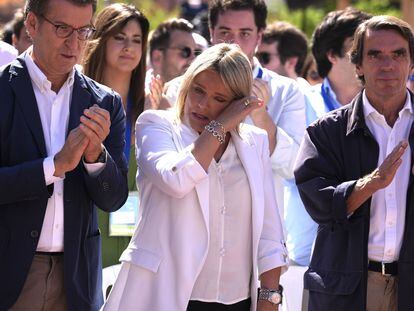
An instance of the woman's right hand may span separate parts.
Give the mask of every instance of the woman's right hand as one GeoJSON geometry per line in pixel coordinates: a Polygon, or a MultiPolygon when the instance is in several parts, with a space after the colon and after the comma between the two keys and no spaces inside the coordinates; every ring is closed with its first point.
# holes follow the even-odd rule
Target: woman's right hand
{"type": "Polygon", "coordinates": [[[235,129],[252,111],[259,108],[263,106],[263,100],[258,98],[254,96],[250,96],[231,102],[220,114],[216,119],[216,121],[220,122],[224,127],[226,131],[230,131],[235,129]]]}

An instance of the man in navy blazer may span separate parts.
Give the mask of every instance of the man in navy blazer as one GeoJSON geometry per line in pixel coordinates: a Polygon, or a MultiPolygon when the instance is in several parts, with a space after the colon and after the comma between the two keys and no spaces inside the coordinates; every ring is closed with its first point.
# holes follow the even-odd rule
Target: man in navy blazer
{"type": "Polygon", "coordinates": [[[392,16],[375,16],[358,26],[349,56],[364,87],[350,104],[326,114],[307,128],[296,163],[295,178],[305,207],[318,226],[311,262],[304,276],[304,287],[309,290],[309,311],[364,311],[368,310],[413,311],[412,295],[414,284],[414,198],[413,194],[414,116],[414,96],[406,87],[406,82],[414,64],[414,34],[406,22],[392,16]]]}
{"type": "Polygon", "coordinates": [[[103,301],[101,287],[100,236],[97,220],[97,207],[109,212],[117,210],[127,199],[127,166],[123,153],[125,141],[125,119],[120,97],[109,89],[84,76],[73,66],[78,62],[85,43],[93,31],[92,18],[97,2],[93,0],[28,0],[26,4],[26,27],[33,40],[33,46],[16,60],[0,71],[0,290],[0,310],[98,310],[103,301]]]}

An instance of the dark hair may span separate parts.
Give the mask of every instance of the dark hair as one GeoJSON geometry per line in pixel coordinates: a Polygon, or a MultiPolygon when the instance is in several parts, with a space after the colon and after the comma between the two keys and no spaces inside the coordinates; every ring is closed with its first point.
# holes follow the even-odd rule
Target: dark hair
{"type": "Polygon", "coordinates": [[[152,51],[157,50],[162,50],[168,48],[170,44],[170,36],[173,31],[182,31],[192,33],[194,28],[192,24],[188,21],[182,18],[172,18],[158,25],[158,26],[153,32],[150,37],[149,41],[150,55],[150,59],[152,56],[152,51]]]}
{"type": "Polygon", "coordinates": [[[101,83],[103,82],[103,71],[106,64],[105,60],[106,52],[106,43],[110,37],[122,31],[122,30],[129,21],[136,20],[140,26],[142,34],[142,54],[141,59],[137,67],[132,72],[130,83],[130,93],[134,104],[132,107],[131,115],[126,117],[131,119],[133,125],[139,115],[143,110],[145,98],[144,83],[145,83],[146,63],[147,40],[149,29],[149,21],[143,14],[132,5],[119,3],[115,3],[104,8],[98,15],[95,22],[95,26],[96,30],[86,47],[83,61],[84,71],[86,75],[101,83]]]}
{"type": "MultiPolygon", "coordinates": [[[[26,2],[24,12],[24,13],[26,19],[28,12],[32,12],[36,15],[43,15],[46,13],[49,0],[26,0],[26,2]]],[[[94,13],[96,10],[97,0],[67,0],[70,2],[76,5],[82,6],[86,6],[87,5],[92,4],[93,10],[94,13]]]]}
{"type": "Polygon", "coordinates": [[[22,29],[24,26],[24,14],[22,9],[18,9],[15,13],[12,21],[11,22],[13,33],[17,38],[18,40],[20,37],[20,33],[22,29]]]}
{"type": "Polygon", "coordinates": [[[363,22],[371,17],[371,15],[353,8],[348,7],[344,10],[334,11],[327,14],[321,23],[316,29],[313,34],[312,43],[312,50],[317,66],[319,74],[322,78],[325,78],[331,70],[332,65],[327,56],[328,51],[329,52],[340,57],[344,56],[343,44],[346,39],[353,36],[356,29],[363,22]]]}
{"type": "Polygon", "coordinates": [[[217,23],[219,14],[220,14],[228,10],[242,11],[243,10],[252,10],[254,15],[256,25],[259,31],[266,28],[267,8],[266,3],[262,0],[212,0],[209,4],[209,27],[213,29],[217,23]]]}
{"type": "Polygon", "coordinates": [[[203,11],[199,13],[198,13],[194,19],[193,18],[192,22],[194,26],[194,32],[195,32],[203,36],[208,42],[210,45],[210,36],[208,24],[208,11],[203,11]]]}
{"type": "Polygon", "coordinates": [[[281,63],[284,64],[288,58],[293,57],[297,57],[298,59],[295,69],[296,74],[300,74],[306,58],[308,50],[308,44],[307,39],[304,33],[297,28],[291,24],[286,22],[275,22],[269,25],[268,25],[263,34],[262,41],[263,43],[270,44],[277,42],[277,50],[281,63]]]}
{"type": "Polygon", "coordinates": [[[13,32],[13,28],[11,22],[11,21],[4,25],[4,26],[1,32],[1,40],[11,45],[13,45],[12,38],[13,32]]]}
{"type": "MultiPolygon", "coordinates": [[[[392,16],[376,16],[366,21],[358,27],[355,33],[353,45],[349,53],[350,55],[351,62],[356,65],[362,65],[363,56],[364,42],[365,36],[368,30],[372,31],[387,30],[393,30],[397,32],[408,42],[411,64],[414,64],[414,36],[411,28],[409,24],[402,20],[392,16]]],[[[357,76],[363,83],[364,81],[364,76],[357,76]]]]}

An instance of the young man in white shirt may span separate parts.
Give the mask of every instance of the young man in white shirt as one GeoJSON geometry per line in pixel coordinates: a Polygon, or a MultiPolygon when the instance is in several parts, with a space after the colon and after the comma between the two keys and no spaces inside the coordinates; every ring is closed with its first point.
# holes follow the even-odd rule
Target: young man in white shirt
{"type": "MultiPolygon", "coordinates": [[[[256,55],[263,67],[282,75],[293,79],[299,83],[301,89],[304,93],[306,106],[306,127],[315,120],[312,106],[310,102],[312,98],[308,93],[311,85],[304,79],[299,76],[307,56],[308,50],[308,43],[305,34],[293,25],[286,22],[277,21],[267,26],[263,34],[261,43],[258,47],[256,55]]],[[[284,223],[286,230],[286,243],[291,264],[306,266],[309,264],[312,245],[316,234],[316,223],[310,218],[303,205],[293,178],[284,182],[284,223]]]]}

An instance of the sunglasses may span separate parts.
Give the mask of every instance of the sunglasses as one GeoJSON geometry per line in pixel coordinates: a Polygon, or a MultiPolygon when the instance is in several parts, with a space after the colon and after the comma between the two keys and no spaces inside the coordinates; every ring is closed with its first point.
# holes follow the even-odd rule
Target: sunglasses
{"type": "Polygon", "coordinates": [[[180,52],[180,56],[185,59],[186,59],[190,58],[193,53],[195,57],[201,54],[202,51],[199,49],[192,50],[190,47],[184,46],[186,47],[169,47],[165,49],[179,50],[180,52]]]}
{"type": "Polygon", "coordinates": [[[277,56],[279,55],[276,53],[262,52],[258,52],[257,51],[256,56],[261,64],[264,65],[266,65],[270,63],[271,57],[272,55],[277,56]]]}

